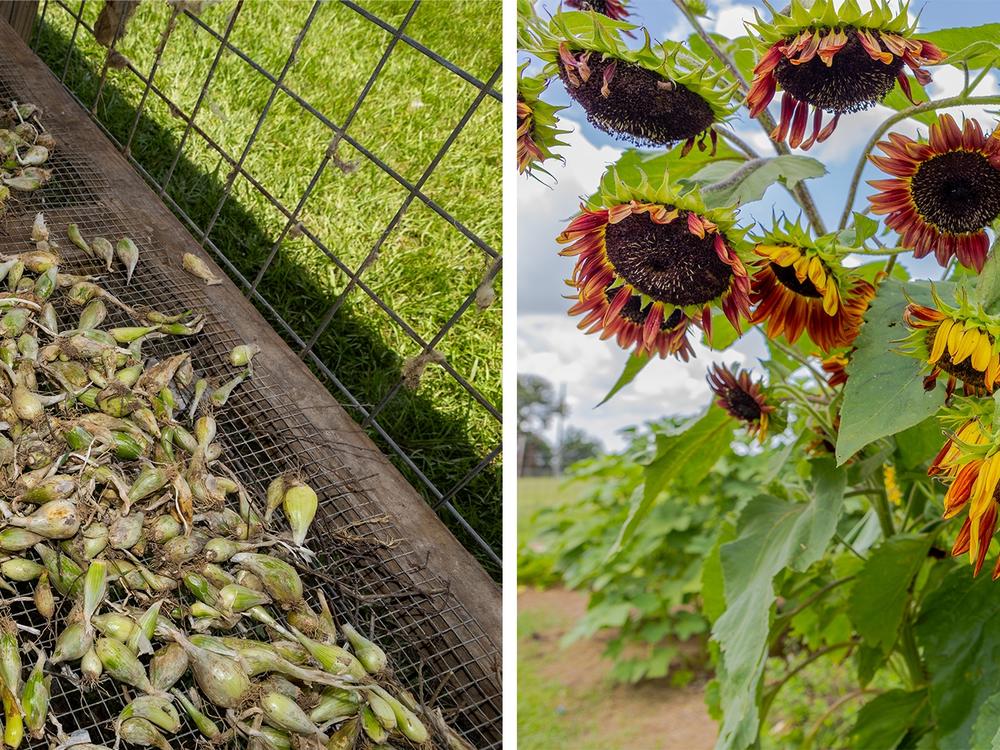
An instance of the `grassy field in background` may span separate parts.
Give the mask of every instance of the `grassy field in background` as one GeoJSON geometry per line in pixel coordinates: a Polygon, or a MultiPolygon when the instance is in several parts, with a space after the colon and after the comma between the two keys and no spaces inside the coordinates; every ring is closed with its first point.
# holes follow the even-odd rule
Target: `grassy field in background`
{"type": "MultiPolygon", "coordinates": [[[[412,183],[416,182],[476,96],[477,89],[402,42],[398,44],[348,132],[412,183]]],[[[362,279],[424,339],[430,341],[480,282],[489,262],[486,255],[423,203],[415,199],[362,279]]],[[[431,364],[415,389],[402,388],[377,419],[442,492],[454,486],[501,440],[498,422],[440,367],[431,364]]],[[[334,122],[343,123],[391,36],[349,8],[333,2],[322,5],[287,77],[287,85],[334,122]]],[[[406,197],[402,186],[344,143],[336,154],[350,169],[327,168],[301,214],[301,222],[350,268],[358,268],[406,197]]],[[[376,405],[400,380],[406,361],[421,352],[394,320],[363,292],[355,289],[316,346],[319,356],[364,406],[376,405]]],[[[422,190],[496,250],[500,249],[501,104],[487,96],[422,190]]],[[[245,163],[246,170],[289,209],[297,204],[331,140],[331,131],[280,92],[245,163]]],[[[347,276],[302,236],[287,239],[258,289],[302,339],[308,340],[326,311],[346,285],[347,276]]],[[[485,81],[492,75],[501,58],[500,15],[489,2],[422,2],[406,29],[410,36],[485,81]]],[[[242,153],[273,85],[233,54],[224,54],[196,122],[231,155],[242,153]]],[[[285,224],[285,218],[243,178],[238,176],[210,237],[243,275],[253,281],[285,224]]],[[[494,405],[501,402],[501,310],[497,280],[498,302],[484,311],[473,306],[435,348],[494,405]]],[[[311,3],[247,1],[230,40],[277,76],[311,7],[311,3]]],[[[156,85],[184,112],[193,110],[218,44],[190,20],[180,16],[157,71],[156,85]]],[[[168,194],[201,226],[207,224],[223,194],[229,166],[195,134],[191,134],[168,187],[168,194]]],[[[167,174],[186,124],[152,93],[132,138],[131,153],[157,181],[167,174]]],[[[467,520],[498,550],[500,539],[500,468],[498,460],[453,499],[467,520]]],[[[128,70],[111,70],[96,115],[120,141],[128,140],[143,87],[128,70]]],[[[141,3],[118,49],[143,73],[148,73],[170,10],[164,3],[141,3]]],[[[87,106],[94,102],[104,50],[81,30],[69,59],[67,82],[87,106]]],[[[58,75],[62,71],[74,22],[64,10],[50,1],[37,50],[58,75]]],[[[393,25],[402,21],[410,2],[363,2],[367,9],[393,25]]],[[[203,20],[221,31],[235,4],[230,0],[204,9],[203,20]]],[[[86,3],[83,18],[92,25],[102,3],[86,3]]],[[[396,460],[419,490],[421,483],[396,460]]]]}

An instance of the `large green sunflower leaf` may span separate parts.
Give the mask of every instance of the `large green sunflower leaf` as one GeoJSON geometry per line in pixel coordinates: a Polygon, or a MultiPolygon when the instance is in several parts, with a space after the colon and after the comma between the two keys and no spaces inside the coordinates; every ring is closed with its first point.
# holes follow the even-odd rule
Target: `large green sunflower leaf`
{"type": "Polygon", "coordinates": [[[930,707],[935,719],[939,750],[965,750],[985,747],[972,742],[973,728],[981,735],[986,733],[987,726],[975,727],[982,710],[989,705],[995,712],[995,705],[987,703],[1000,683],[1000,602],[996,583],[987,574],[974,578],[968,564],[955,567],[943,580],[940,586],[924,600],[916,626],[917,639],[922,648],[929,677],[930,707]]]}
{"type": "Polygon", "coordinates": [[[975,301],[989,313],[993,314],[997,312],[996,308],[1000,302],[1000,256],[997,251],[1000,247],[1000,243],[994,242],[992,250],[979,276],[975,291],[975,301]]]}
{"type": "Polygon", "coordinates": [[[991,67],[1000,59],[1000,23],[989,23],[972,27],[957,27],[919,33],[920,39],[931,42],[949,55],[942,63],[959,66],[964,62],[971,69],[991,67]]]}
{"type": "Polygon", "coordinates": [[[895,750],[909,730],[920,720],[922,712],[927,702],[927,690],[908,692],[901,689],[893,689],[879,695],[864,705],[859,712],[851,733],[852,747],[861,748],[865,750],[895,750]]]}
{"type": "Polygon", "coordinates": [[[972,731],[972,740],[971,747],[987,750],[1000,750],[1000,692],[994,694],[984,702],[980,710],[972,731]]]}
{"type": "Polygon", "coordinates": [[[629,513],[614,544],[608,554],[608,558],[614,557],[629,540],[638,526],[649,513],[657,496],[671,485],[675,484],[686,487],[697,486],[704,478],[722,455],[728,452],[733,425],[730,416],[718,406],[712,405],[702,416],[687,423],[684,427],[669,435],[656,435],[656,455],[645,468],[645,483],[641,493],[635,493],[629,513]]]}
{"type": "Polygon", "coordinates": [[[817,159],[799,155],[780,155],[775,157],[750,160],[720,160],[704,167],[690,177],[688,181],[700,185],[706,206],[711,207],[731,206],[754,202],[761,199],[769,187],[779,181],[791,189],[804,179],[819,177],[826,174],[826,167],[817,159]]]}
{"type": "MultiPolygon", "coordinates": [[[[902,283],[890,278],[880,285],[857,339],[857,348],[847,369],[849,377],[845,387],[836,452],[838,465],[872,442],[914,426],[937,412],[943,402],[943,385],[930,392],[924,390],[923,379],[926,374],[923,361],[900,353],[900,341],[908,334],[902,315],[907,303],[905,294],[918,303],[933,305],[928,282],[902,283]]],[[[934,285],[940,293],[951,294],[952,284],[940,283],[934,285]]]]}
{"type": "Polygon", "coordinates": [[[775,598],[773,578],[786,567],[802,572],[822,556],[835,531],[840,516],[847,473],[835,467],[831,459],[812,460],[812,486],[809,500],[804,502],[786,502],[770,496],[758,496],[743,509],[738,526],[738,537],[720,548],[727,609],[714,624],[713,635],[723,651],[718,673],[724,717],[717,744],[717,750],[743,750],[755,741],[759,724],[759,704],[760,684],[768,652],[769,614],[775,598]]]}
{"type": "Polygon", "coordinates": [[[895,644],[909,594],[909,586],[925,559],[932,539],[927,536],[896,536],[886,540],[868,556],[853,585],[849,600],[847,613],[859,634],[869,646],[879,646],[885,654],[895,644]]]}

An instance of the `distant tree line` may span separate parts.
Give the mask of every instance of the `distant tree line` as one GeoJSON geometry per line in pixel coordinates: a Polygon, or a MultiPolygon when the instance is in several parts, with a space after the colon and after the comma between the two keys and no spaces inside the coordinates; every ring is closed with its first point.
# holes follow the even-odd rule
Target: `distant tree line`
{"type": "Polygon", "coordinates": [[[604,450],[601,442],[577,427],[559,425],[556,440],[550,440],[545,434],[556,420],[566,420],[569,411],[562,397],[547,379],[534,375],[519,375],[517,386],[518,467],[520,476],[530,476],[560,474],[564,468],[584,459],[595,457],[604,450]]]}

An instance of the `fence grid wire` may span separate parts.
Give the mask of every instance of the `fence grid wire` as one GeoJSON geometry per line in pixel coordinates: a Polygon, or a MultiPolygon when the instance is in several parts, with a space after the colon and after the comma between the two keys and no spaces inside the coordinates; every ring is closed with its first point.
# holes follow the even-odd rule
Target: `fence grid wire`
{"type": "Polygon", "coordinates": [[[394,25],[351,0],[339,0],[341,5],[390,35],[387,45],[342,123],[334,122],[289,85],[287,79],[320,8],[329,0],[315,0],[293,41],[279,73],[275,75],[232,41],[232,31],[237,27],[246,0],[237,0],[221,32],[181,4],[174,5],[158,40],[151,66],[145,71],[115,49],[124,32],[124,13],[100,63],[100,73],[94,100],[85,102],[66,81],[81,32],[96,40],[95,29],[84,18],[88,0],[43,0],[31,44],[38,52],[43,28],[55,12],[68,15],[73,27],[62,65],[47,61],[74,98],[86,109],[101,129],[221,265],[306,362],[318,373],[358,420],[416,480],[416,486],[435,510],[444,513],[466,536],[466,542],[481,559],[500,568],[500,554],[462,514],[458,498],[474,479],[501,458],[500,441],[452,486],[438,487],[404,446],[407,436],[393,434],[378,419],[408,383],[405,371],[376,403],[365,403],[337,376],[334,366],[322,357],[316,346],[351,294],[364,293],[419,349],[418,361],[431,361],[439,365],[500,428],[501,409],[435,349],[475,304],[480,289],[473,289],[432,337],[421,336],[365,278],[386,242],[415,201],[421,202],[481,252],[486,266],[483,285],[491,285],[501,272],[502,253],[427,194],[423,189],[486,99],[502,101],[497,86],[502,71],[499,65],[485,81],[409,36],[406,31],[421,2],[413,0],[402,19],[394,25]],[[466,84],[474,87],[477,94],[418,178],[413,182],[360,142],[349,129],[394,53],[402,44],[416,51],[466,84]],[[338,148],[345,143],[402,188],[406,196],[361,261],[353,265],[301,222],[302,212],[326,172],[338,161],[338,148]],[[283,95],[331,132],[327,148],[294,207],[289,208],[248,171],[246,163],[279,95],[283,95]],[[347,280],[311,331],[299,331],[281,315],[259,286],[290,236],[304,236],[347,280]],[[233,155],[196,122],[221,63],[228,53],[241,60],[270,85],[269,95],[240,154],[233,155]],[[245,182],[283,218],[283,225],[261,266],[248,278],[212,237],[212,232],[239,179],[245,182]],[[170,39],[182,18],[214,42],[215,52],[194,105],[187,112],[155,82],[170,39]],[[227,168],[222,192],[207,222],[195,220],[168,192],[184,150],[194,138],[213,151],[227,168]],[[169,167],[159,179],[132,155],[133,142],[151,96],[157,99],[185,125],[169,167]],[[118,138],[98,114],[111,69],[125,70],[143,86],[127,138],[118,138]]]}

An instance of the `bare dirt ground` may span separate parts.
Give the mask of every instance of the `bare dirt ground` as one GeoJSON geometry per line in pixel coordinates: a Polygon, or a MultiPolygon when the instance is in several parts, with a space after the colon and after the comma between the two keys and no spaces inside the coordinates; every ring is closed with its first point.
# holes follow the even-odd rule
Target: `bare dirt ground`
{"type": "Polygon", "coordinates": [[[519,594],[519,665],[532,684],[527,685],[519,680],[519,690],[534,696],[537,690],[541,695],[554,697],[551,722],[545,722],[546,707],[541,700],[531,703],[530,714],[519,704],[519,750],[540,750],[559,740],[561,747],[642,750],[711,750],[716,740],[716,725],[707,714],[700,687],[673,688],[664,680],[646,681],[634,686],[612,683],[608,677],[610,661],[603,657],[604,642],[599,639],[578,641],[561,650],[559,640],[585,612],[586,596],[562,589],[540,590],[526,589],[519,594]]]}

